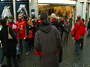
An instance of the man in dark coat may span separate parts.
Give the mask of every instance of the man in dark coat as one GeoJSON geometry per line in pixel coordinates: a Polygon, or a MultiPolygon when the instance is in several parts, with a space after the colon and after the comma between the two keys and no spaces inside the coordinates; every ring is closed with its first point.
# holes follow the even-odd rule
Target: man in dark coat
{"type": "Polygon", "coordinates": [[[41,56],[40,62],[41,60],[41,67],[59,67],[59,62],[58,51],[60,48],[61,47],[62,47],[60,34],[56,27],[51,25],[50,23],[51,22],[47,20],[47,14],[43,13],[41,15],[42,25],[36,33],[35,36],[34,49],[37,51],[39,51],[43,54],[39,56],[41,56]]]}

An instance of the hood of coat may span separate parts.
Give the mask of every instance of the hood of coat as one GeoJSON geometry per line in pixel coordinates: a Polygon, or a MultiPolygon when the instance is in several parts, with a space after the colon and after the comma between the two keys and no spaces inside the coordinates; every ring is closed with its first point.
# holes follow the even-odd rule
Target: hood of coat
{"type": "Polygon", "coordinates": [[[41,27],[38,29],[46,33],[48,33],[51,29],[51,25],[50,21],[45,20],[43,21],[42,22],[41,27]]]}
{"type": "Polygon", "coordinates": [[[46,25],[48,26],[43,26],[38,29],[42,31],[44,32],[47,33],[51,30],[51,25],[46,25]]]}

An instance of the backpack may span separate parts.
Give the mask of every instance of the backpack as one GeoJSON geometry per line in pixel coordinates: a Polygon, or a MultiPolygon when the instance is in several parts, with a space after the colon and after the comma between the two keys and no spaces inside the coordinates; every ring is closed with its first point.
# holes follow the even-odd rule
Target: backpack
{"type": "Polygon", "coordinates": [[[84,22],[81,22],[80,26],[81,30],[80,34],[83,35],[86,33],[86,26],[84,22]]]}

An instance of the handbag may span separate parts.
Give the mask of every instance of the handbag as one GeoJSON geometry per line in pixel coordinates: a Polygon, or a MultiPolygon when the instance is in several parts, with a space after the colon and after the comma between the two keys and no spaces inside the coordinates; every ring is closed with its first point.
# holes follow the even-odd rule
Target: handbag
{"type": "Polygon", "coordinates": [[[13,39],[9,32],[9,26],[8,29],[8,39],[13,39]]]}

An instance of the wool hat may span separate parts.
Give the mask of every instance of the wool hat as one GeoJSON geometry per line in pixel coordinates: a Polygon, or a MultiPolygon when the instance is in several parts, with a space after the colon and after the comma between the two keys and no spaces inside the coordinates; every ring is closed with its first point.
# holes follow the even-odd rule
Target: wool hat
{"type": "Polygon", "coordinates": [[[57,18],[56,14],[54,13],[52,13],[51,16],[53,18],[57,18]]]}

